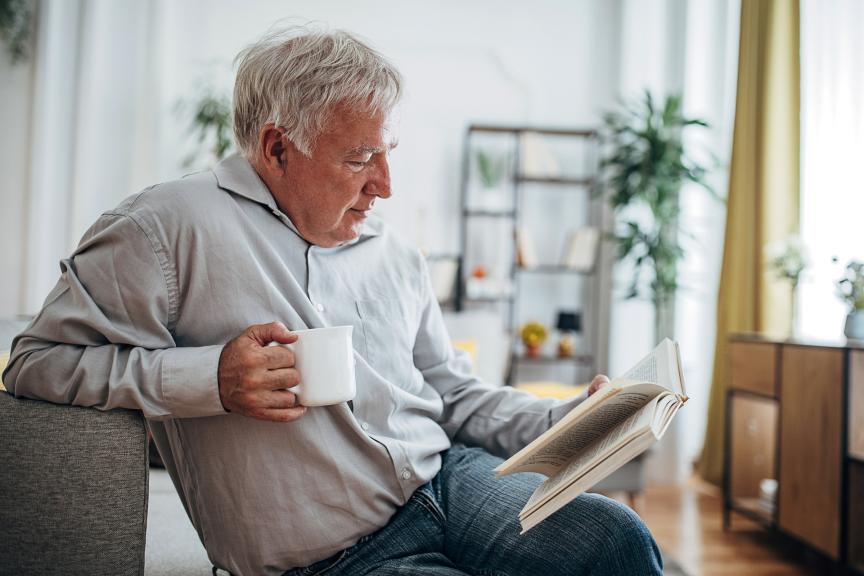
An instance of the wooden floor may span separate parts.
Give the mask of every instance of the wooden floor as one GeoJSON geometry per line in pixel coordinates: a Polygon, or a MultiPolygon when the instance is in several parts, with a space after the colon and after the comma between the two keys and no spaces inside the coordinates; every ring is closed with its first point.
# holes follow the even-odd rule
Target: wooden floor
{"type": "Polygon", "coordinates": [[[637,502],[637,509],[662,549],[671,557],[675,559],[693,576],[822,576],[830,573],[822,560],[785,539],[769,532],[749,520],[733,514],[732,531],[724,532],[722,528],[722,502],[719,490],[698,480],[693,480],[682,486],[651,487],[637,502]]]}

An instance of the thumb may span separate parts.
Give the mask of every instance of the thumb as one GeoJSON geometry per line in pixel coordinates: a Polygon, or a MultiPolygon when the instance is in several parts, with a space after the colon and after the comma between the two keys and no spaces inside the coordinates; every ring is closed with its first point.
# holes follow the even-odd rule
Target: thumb
{"type": "Polygon", "coordinates": [[[273,322],[266,324],[254,325],[249,328],[249,337],[260,346],[265,346],[272,342],[277,342],[281,344],[293,343],[298,339],[297,335],[291,332],[280,322],[273,322]]]}
{"type": "Polygon", "coordinates": [[[592,381],[589,386],[588,392],[589,396],[597,391],[601,388],[609,384],[610,382],[609,378],[605,375],[600,374],[594,377],[592,381]]]}

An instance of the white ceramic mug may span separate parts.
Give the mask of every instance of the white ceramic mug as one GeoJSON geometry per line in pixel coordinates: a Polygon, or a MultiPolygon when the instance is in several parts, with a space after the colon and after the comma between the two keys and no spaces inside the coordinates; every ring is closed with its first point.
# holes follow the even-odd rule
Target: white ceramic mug
{"type": "Polygon", "coordinates": [[[295,355],[295,366],[300,374],[300,383],[289,390],[297,395],[300,404],[307,406],[322,406],[342,403],[354,399],[356,392],[355,371],[352,341],[353,326],[338,326],[292,331],[299,337],[296,342],[282,345],[292,350],[295,355]]]}

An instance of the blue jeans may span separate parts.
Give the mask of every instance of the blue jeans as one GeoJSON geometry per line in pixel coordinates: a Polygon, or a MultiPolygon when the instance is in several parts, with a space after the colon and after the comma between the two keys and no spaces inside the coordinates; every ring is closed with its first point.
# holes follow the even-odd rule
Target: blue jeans
{"type": "Polygon", "coordinates": [[[419,488],[384,528],[363,538],[356,544],[333,557],[304,568],[290,569],[284,576],[337,575],[371,575],[462,576],[468,574],[488,576],[540,575],[545,576],[571,575],[598,576],[616,575],[637,576],[662,575],[662,561],[654,540],[637,515],[625,506],[599,495],[583,494],[524,535],[519,534],[518,514],[543,477],[535,474],[519,474],[497,479],[492,470],[502,461],[481,449],[457,446],[444,453],[442,469],[433,481],[419,488]]]}

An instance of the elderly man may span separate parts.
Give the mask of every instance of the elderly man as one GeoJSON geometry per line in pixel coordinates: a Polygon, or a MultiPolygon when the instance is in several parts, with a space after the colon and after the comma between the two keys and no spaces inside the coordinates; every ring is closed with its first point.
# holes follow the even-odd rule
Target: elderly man
{"type": "Polygon", "coordinates": [[[492,468],[554,424],[579,401],[539,400],[510,388],[489,386],[472,377],[467,357],[452,349],[420,254],[399,239],[371,213],[376,201],[391,196],[388,155],[397,143],[388,119],[401,93],[401,76],[386,59],[349,34],[300,28],[268,36],[240,54],[234,94],[236,140],[241,151],[208,171],[146,189],[99,217],[70,258],[61,261],[62,276],[34,322],[16,339],[4,382],[15,395],[107,409],[123,407],[142,411],[193,523],[214,565],[237,575],[318,574],[523,574],[660,575],[660,555],[647,529],[630,510],[604,497],[584,494],[526,535],[519,536],[518,513],[541,478],[531,474],[495,479],[492,468]],[[358,394],[353,402],[323,407],[301,407],[291,389],[302,380],[290,349],[267,344],[294,342],[293,329],[352,324],[358,394]]]}

